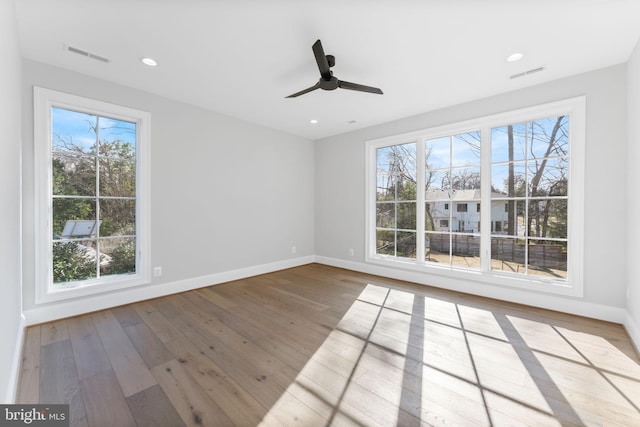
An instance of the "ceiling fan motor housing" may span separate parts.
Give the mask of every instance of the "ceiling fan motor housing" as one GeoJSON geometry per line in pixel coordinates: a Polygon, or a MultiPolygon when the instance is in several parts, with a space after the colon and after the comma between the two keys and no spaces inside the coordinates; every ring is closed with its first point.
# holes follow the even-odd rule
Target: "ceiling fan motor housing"
{"type": "Polygon", "coordinates": [[[333,76],[328,80],[323,79],[325,78],[320,78],[319,83],[321,89],[326,90],[334,90],[338,88],[339,86],[339,80],[334,76],[333,76]]]}

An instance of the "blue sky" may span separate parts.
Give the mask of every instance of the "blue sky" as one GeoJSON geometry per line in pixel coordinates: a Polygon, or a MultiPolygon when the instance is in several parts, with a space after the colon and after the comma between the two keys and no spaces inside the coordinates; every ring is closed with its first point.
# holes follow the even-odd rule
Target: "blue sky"
{"type": "MultiPolygon", "coordinates": [[[[84,152],[89,152],[91,147],[95,142],[95,134],[92,129],[98,118],[94,115],[63,109],[62,108],[52,107],[51,115],[52,119],[53,149],[64,151],[64,147],[57,135],[64,141],[68,142],[72,141],[76,145],[82,148],[84,152]]],[[[136,124],[119,120],[104,117],[100,117],[100,139],[110,141],[120,140],[131,143],[135,147],[136,131],[136,124]]]]}

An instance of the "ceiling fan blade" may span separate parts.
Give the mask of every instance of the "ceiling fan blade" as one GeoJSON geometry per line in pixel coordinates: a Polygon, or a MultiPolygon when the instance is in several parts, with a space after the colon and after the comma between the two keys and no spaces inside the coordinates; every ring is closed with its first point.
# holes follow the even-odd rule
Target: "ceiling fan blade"
{"type": "Polygon", "coordinates": [[[314,86],[307,88],[303,90],[290,95],[285,98],[294,98],[320,88],[320,84],[318,83],[317,82],[314,86]]]}
{"type": "Polygon", "coordinates": [[[329,63],[327,58],[325,54],[320,40],[318,39],[313,45],[312,47],[319,70],[321,75],[324,80],[330,80],[332,75],[331,74],[329,63]]]}
{"type": "Polygon", "coordinates": [[[339,88],[351,90],[371,93],[380,94],[382,95],[383,93],[381,89],[374,87],[358,84],[345,81],[339,81],[338,86],[339,88]]]}

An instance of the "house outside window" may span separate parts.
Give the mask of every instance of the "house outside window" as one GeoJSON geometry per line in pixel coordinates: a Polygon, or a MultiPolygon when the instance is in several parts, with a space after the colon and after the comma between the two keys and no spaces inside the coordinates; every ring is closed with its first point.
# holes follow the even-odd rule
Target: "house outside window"
{"type": "Polygon", "coordinates": [[[46,89],[34,88],[36,158],[38,175],[36,182],[41,215],[37,223],[38,259],[36,267],[37,287],[37,303],[76,297],[148,282],[148,144],[149,113],[46,89]]]}
{"type": "MultiPolygon", "coordinates": [[[[415,224],[404,217],[403,222],[412,226],[404,229],[396,228],[395,234],[410,232],[411,240],[415,239],[415,251],[405,247],[403,251],[407,256],[385,252],[380,239],[373,239],[373,231],[380,237],[383,223],[379,220],[367,222],[377,226],[368,228],[367,262],[390,264],[400,260],[402,268],[421,269],[437,268],[441,274],[448,274],[441,269],[446,268],[456,277],[466,271],[478,271],[482,281],[532,288],[573,295],[581,294],[582,249],[584,150],[584,97],[558,102],[368,142],[368,182],[377,177],[378,186],[368,185],[367,200],[379,200],[394,190],[379,179],[393,175],[410,177],[412,191],[410,198],[412,213],[415,206],[415,224]],[[391,172],[391,165],[411,167],[391,172]],[[476,209],[468,210],[469,203],[476,204],[476,209]],[[517,283],[508,277],[521,278],[517,283]],[[447,209],[452,202],[454,209],[447,209]]],[[[396,199],[396,211],[404,200],[396,199]]]]}

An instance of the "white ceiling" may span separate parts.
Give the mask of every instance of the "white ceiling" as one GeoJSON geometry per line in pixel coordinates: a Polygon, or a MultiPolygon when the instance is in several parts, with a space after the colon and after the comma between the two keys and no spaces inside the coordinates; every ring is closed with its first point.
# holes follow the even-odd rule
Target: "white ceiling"
{"type": "Polygon", "coordinates": [[[15,0],[23,56],[195,105],[314,140],[555,79],[626,62],[640,36],[640,0],[179,0],[15,0]],[[320,78],[311,47],[317,38],[321,39],[326,53],[336,55],[335,75],[340,79],[380,87],[384,92],[383,96],[345,90],[315,91],[291,100],[284,96],[313,85],[320,78]],[[68,52],[63,46],[70,45],[111,59],[107,64],[68,52]],[[153,70],[138,62],[142,56],[151,56],[161,64],[153,70]],[[544,66],[544,71],[511,80],[508,76],[544,66]],[[506,62],[505,57],[518,50],[526,56],[515,64],[506,62]],[[317,119],[320,123],[311,126],[310,119],[317,119]]]}

